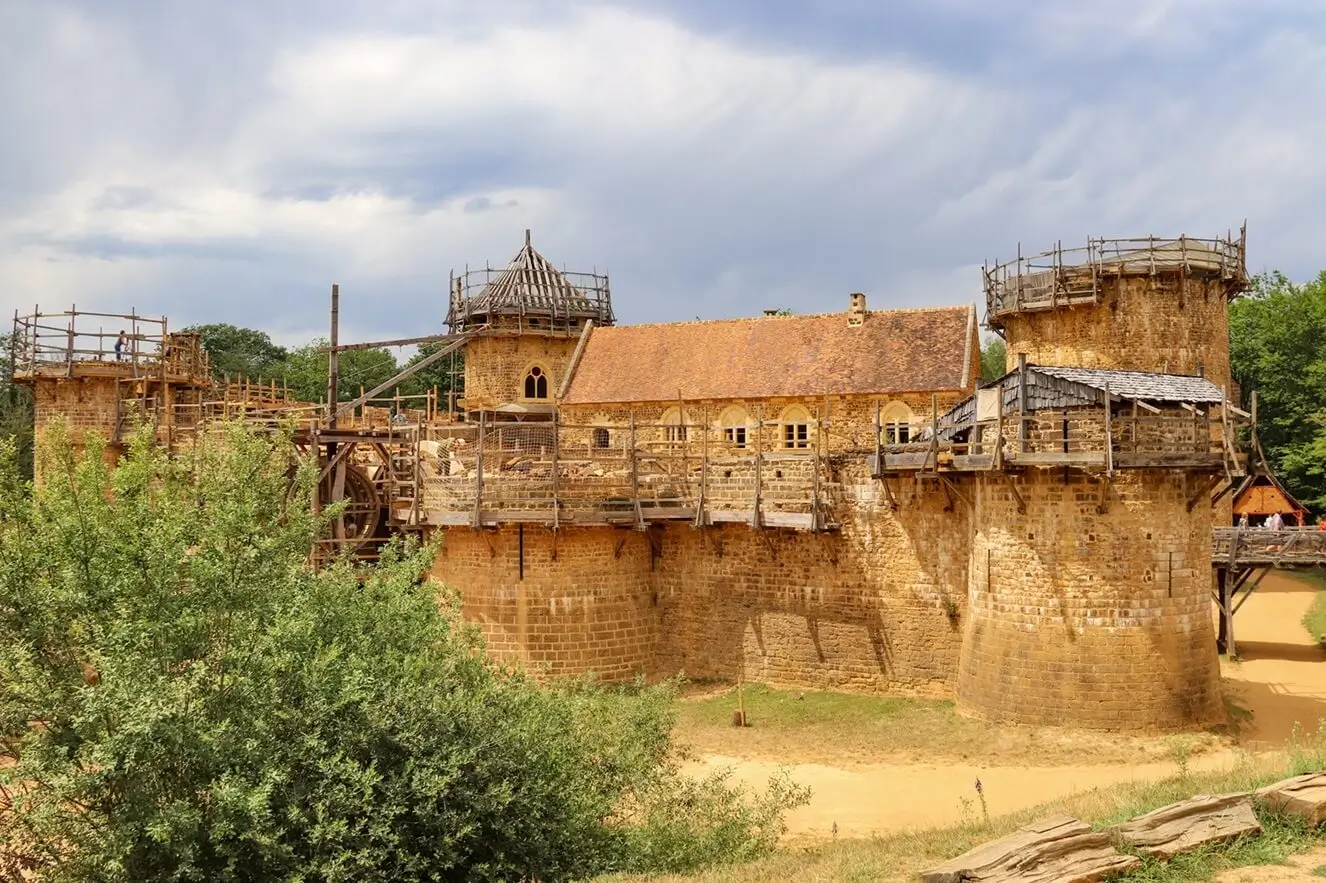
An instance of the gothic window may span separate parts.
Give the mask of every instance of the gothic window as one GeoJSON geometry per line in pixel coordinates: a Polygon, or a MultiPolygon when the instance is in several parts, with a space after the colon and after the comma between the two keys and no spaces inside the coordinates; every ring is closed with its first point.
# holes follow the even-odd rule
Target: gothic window
{"type": "Polygon", "coordinates": [[[748,439],[749,419],[744,409],[737,406],[733,406],[724,410],[720,416],[719,425],[724,441],[735,448],[742,449],[747,447],[748,439]]]}
{"type": "Polygon", "coordinates": [[[610,437],[609,430],[605,428],[600,427],[593,430],[593,447],[597,449],[607,449],[610,445],[610,437]]]}
{"type": "Polygon", "coordinates": [[[789,449],[807,449],[810,445],[810,413],[802,406],[790,406],[783,411],[779,419],[782,435],[782,447],[789,449]]]}
{"type": "Polygon", "coordinates": [[[548,399],[548,379],[542,368],[535,366],[530,368],[524,380],[524,398],[529,399],[548,399]]]}
{"type": "Polygon", "coordinates": [[[663,427],[665,440],[669,443],[676,444],[687,442],[688,432],[687,419],[679,407],[670,407],[664,411],[660,421],[663,427]]]}
{"type": "Polygon", "coordinates": [[[913,428],[915,420],[912,410],[905,403],[896,401],[890,403],[882,409],[880,418],[881,428],[881,442],[885,444],[908,444],[914,436],[913,428]]]}

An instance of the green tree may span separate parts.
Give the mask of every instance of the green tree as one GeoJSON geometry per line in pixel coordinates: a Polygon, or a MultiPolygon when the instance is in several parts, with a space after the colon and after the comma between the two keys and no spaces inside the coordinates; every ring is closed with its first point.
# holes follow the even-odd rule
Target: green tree
{"type": "Polygon", "coordinates": [[[1307,283],[1297,284],[1278,271],[1256,277],[1247,296],[1234,302],[1230,312],[1231,344],[1231,369],[1246,406],[1254,389],[1258,395],[1260,439],[1270,464],[1291,492],[1314,510],[1326,507],[1326,279],[1326,271],[1307,283]]]}
{"type": "Polygon", "coordinates": [[[988,383],[993,381],[1006,374],[1006,345],[1003,339],[992,334],[984,343],[981,350],[981,382],[988,383]]]}
{"type": "MultiPolygon", "coordinates": [[[[342,351],[339,355],[339,401],[347,401],[357,396],[361,388],[366,391],[386,381],[400,371],[395,358],[388,349],[378,348],[342,351]]],[[[319,402],[326,401],[329,357],[327,339],[318,339],[289,352],[286,377],[291,389],[291,394],[301,401],[319,402]]]]}
{"type": "MultiPolygon", "coordinates": [[[[439,408],[445,408],[448,393],[463,388],[464,353],[463,349],[450,355],[444,356],[405,380],[401,387],[404,394],[423,394],[436,388],[439,396],[439,408]]],[[[405,367],[410,367],[438,351],[444,344],[433,343],[420,345],[416,354],[406,362],[405,367]]]]}
{"type": "Polygon", "coordinates": [[[228,377],[243,377],[256,380],[260,378],[278,378],[284,375],[287,350],[273,343],[267,333],[226,323],[190,325],[185,331],[199,333],[209,354],[214,378],[222,379],[228,377]]]}
{"type": "Polygon", "coordinates": [[[720,859],[745,860],[769,849],[782,831],[781,813],[806,795],[781,783],[753,803],[718,776],[695,782],[681,776],[669,742],[673,703],[669,692],[651,687],[615,693],[586,683],[546,689],[487,660],[474,630],[461,622],[454,599],[438,604],[438,587],[422,580],[435,548],[392,544],[378,565],[311,570],[306,559],[322,523],[308,506],[316,468],[302,464],[291,488],[289,440],[232,431],[183,457],[167,458],[145,438],[136,439],[121,466],[109,471],[94,440],[80,459],[57,423],[41,453],[45,482],[35,491],[13,478],[13,443],[0,444],[0,799],[0,878],[31,872],[44,881],[138,881],[565,880],[610,871],[684,870],[720,859]]]}
{"type": "Polygon", "coordinates": [[[0,439],[12,439],[16,447],[15,467],[21,479],[30,481],[33,476],[34,413],[34,404],[29,390],[13,382],[14,366],[11,359],[11,335],[0,335],[0,439]]]}

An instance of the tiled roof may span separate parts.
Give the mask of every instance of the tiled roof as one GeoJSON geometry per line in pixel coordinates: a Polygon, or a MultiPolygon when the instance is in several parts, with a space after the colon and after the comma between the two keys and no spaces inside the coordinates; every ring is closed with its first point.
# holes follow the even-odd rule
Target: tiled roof
{"type": "Polygon", "coordinates": [[[1219,387],[1202,377],[1142,372],[1035,365],[1030,368],[1036,372],[1102,390],[1108,385],[1111,394],[1130,399],[1194,403],[1221,403],[1224,397],[1219,387]]]}
{"type": "Polygon", "coordinates": [[[576,404],[763,398],[959,390],[974,380],[970,371],[976,332],[974,307],[871,311],[860,326],[850,327],[845,313],[593,328],[562,402],[576,404]]]}

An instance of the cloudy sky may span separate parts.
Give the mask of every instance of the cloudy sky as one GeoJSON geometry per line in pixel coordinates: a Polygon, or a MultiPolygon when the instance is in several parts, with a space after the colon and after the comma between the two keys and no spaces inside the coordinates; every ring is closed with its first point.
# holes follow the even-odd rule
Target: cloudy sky
{"type": "Polygon", "coordinates": [[[804,312],[845,309],[849,290],[867,290],[872,308],[978,301],[981,261],[1100,235],[1218,235],[1248,219],[1250,263],[1306,278],[1326,266],[1326,5],[1316,0],[610,0],[0,0],[0,309],[78,308],[168,314],[172,324],[223,321],[263,328],[287,344],[324,332],[328,286],[342,284],[345,336],[360,339],[440,330],[451,268],[510,260],[528,227],[542,253],[571,269],[608,268],[621,322],[742,316],[773,306],[804,312]]]}

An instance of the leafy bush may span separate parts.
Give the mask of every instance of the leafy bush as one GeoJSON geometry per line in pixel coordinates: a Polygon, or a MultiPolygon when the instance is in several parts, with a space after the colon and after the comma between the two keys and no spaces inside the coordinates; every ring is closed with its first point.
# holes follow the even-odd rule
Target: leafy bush
{"type": "Polygon", "coordinates": [[[35,870],[44,881],[253,880],[560,880],[614,870],[678,869],[746,857],[769,847],[781,832],[781,810],[806,796],[796,789],[776,788],[754,804],[722,780],[697,785],[682,777],[670,740],[673,698],[666,687],[612,691],[582,684],[547,690],[486,660],[477,634],[461,622],[454,602],[438,602],[437,587],[424,581],[434,548],[396,543],[375,567],[310,570],[307,555],[321,525],[308,506],[314,471],[305,463],[290,483],[287,441],[232,430],[226,439],[172,461],[142,440],[113,471],[95,442],[81,459],[56,429],[43,456],[43,485],[35,490],[15,478],[13,446],[0,447],[0,737],[8,765],[0,774],[0,876],[35,870]]]}

